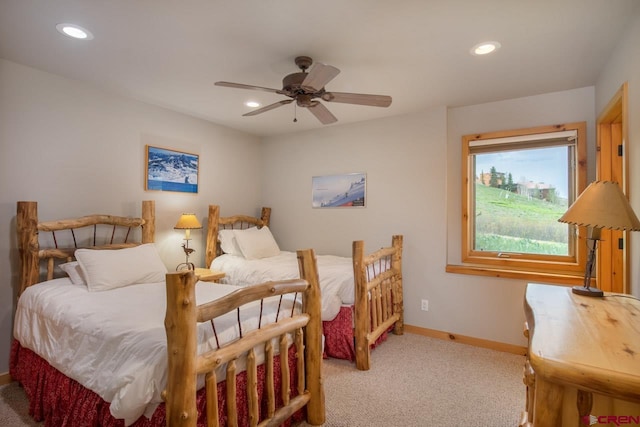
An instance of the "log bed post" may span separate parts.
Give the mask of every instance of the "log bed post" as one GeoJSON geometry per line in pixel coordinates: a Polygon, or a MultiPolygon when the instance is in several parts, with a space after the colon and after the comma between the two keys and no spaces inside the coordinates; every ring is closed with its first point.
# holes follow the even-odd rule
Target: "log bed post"
{"type": "Polygon", "coordinates": [[[20,254],[21,264],[20,285],[19,296],[29,286],[39,281],[39,256],[38,223],[37,202],[31,201],[19,201],[17,205],[17,215],[16,222],[18,237],[18,246],[20,254]]]}
{"type": "Polygon", "coordinates": [[[167,384],[165,397],[167,426],[176,427],[196,427],[197,421],[197,410],[195,393],[197,377],[196,364],[197,344],[197,330],[194,326],[197,319],[197,307],[195,297],[195,276],[193,271],[183,271],[166,273],[167,307],[165,321],[165,327],[167,335],[168,369],[167,384]]]}
{"type": "Polygon", "coordinates": [[[142,202],[142,217],[145,221],[142,227],[142,243],[153,243],[155,234],[155,201],[146,200],[142,202]]]}
{"type": "Polygon", "coordinates": [[[205,261],[205,268],[210,268],[212,261],[217,257],[217,246],[219,226],[219,214],[220,210],[218,205],[209,205],[208,220],[206,244],[205,261]]]}
{"type": "Polygon", "coordinates": [[[261,211],[261,215],[262,225],[267,227],[270,225],[270,221],[271,209],[270,207],[263,207],[261,211]]]}
{"type": "Polygon", "coordinates": [[[392,247],[396,250],[392,258],[392,267],[397,273],[398,277],[394,281],[394,285],[392,290],[393,294],[393,313],[397,313],[400,319],[396,321],[394,328],[394,334],[398,335],[402,335],[404,331],[404,316],[402,272],[402,259],[403,235],[394,235],[392,238],[392,247]]]}
{"type": "Polygon", "coordinates": [[[305,331],[305,353],[306,389],[312,394],[307,406],[307,422],[312,425],[321,425],[325,423],[325,399],[322,375],[322,336],[320,287],[315,259],[315,253],[311,248],[303,251],[297,251],[300,276],[308,281],[309,285],[303,297],[303,311],[310,315],[310,319],[305,331]]]}
{"type": "Polygon", "coordinates": [[[353,241],[352,251],[354,271],[355,299],[355,321],[354,330],[356,366],[358,370],[370,370],[369,332],[371,328],[370,323],[370,308],[368,295],[368,291],[364,261],[364,241],[353,241]]]}

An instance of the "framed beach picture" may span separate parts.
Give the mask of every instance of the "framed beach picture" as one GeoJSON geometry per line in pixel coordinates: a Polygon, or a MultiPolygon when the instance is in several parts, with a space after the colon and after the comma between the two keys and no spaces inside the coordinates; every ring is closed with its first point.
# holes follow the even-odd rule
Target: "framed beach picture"
{"type": "Polygon", "coordinates": [[[199,155],[169,149],[146,145],[146,156],[145,190],[167,191],[193,193],[198,193],[199,159],[199,155]]]}
{"type": "Polygon", "coordinates": [[[350,173],[349,174],[316,176],[312,177],[312,208],[318,208],[349,207],[365,207],[366,185],[366,173],[350,173]]]}

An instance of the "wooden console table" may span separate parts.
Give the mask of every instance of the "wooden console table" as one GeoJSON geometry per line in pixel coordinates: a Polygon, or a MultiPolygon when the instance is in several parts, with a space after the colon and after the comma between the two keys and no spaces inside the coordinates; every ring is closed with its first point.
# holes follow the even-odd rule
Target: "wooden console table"
{"type": "Polygon", "coordinates": [[[631,421],[640,420],[640,301],[625,295],[608,293],[602,298],[587,297],[574,294],[569,287],[537,284],[528,284],[526,291],[524,305],[526,319],[525,334],[529,339],[527,362],[525,366],[525,382],[529,389],[527,395],[527,412],[523,417],[522,425],[532,425],[536,427],[583,426],[582,417],[591,415],[594,425],[615,425],[621,421],[631,421]]]}

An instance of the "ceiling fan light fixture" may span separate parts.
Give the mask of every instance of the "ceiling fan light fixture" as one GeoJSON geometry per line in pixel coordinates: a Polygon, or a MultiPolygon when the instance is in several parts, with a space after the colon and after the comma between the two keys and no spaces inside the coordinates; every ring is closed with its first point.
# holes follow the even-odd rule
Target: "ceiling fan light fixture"
{"type": "Polygon", "coordinates": [[[501,47],[501,43],[494,41],[486,41],[475,45],[471,50],[472,55],[480,56],[485,55],[496,51],[501,47]]]}
{"type": "Polygon", "coordinates": [[[254,108],[260,107],[262,105],[258,102],[254,101],[247,101],[245,104],[247,107],[254,108]]]}
{"type": "Polygon", "coordinates": [[[93,34],[88,30],[80,26],[74,24],[64,23],[60,23],[56,25],[56,29],[65,36],[81,40],[93,40],[93,34]]]}

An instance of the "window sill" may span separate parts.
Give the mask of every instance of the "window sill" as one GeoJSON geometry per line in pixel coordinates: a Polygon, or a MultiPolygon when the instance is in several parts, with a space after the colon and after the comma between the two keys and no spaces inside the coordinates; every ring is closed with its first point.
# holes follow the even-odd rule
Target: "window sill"
{"type": "Polygon", "coordinates": [[[536,271],[528,271],[498,268],[482,265],[463,265],[447,264],[446,268],[446,272],[451,273],[493,277],[517,279],[532,282],[550,283],[570,286],[577,285],[582,285],[584,281],[584,275],[568,274],[564,274],[553,272],[548,273],[536,271]]]}

